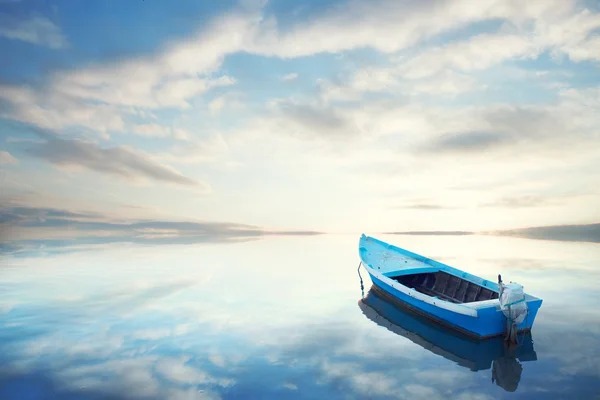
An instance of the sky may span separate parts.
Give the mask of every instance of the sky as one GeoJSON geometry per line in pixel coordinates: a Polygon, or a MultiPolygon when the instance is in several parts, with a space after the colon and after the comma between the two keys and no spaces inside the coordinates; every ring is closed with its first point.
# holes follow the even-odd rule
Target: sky
{"type": "Polygon", "coordinates": [[[3,240],[10,236],[29,240],[70,238],[73,230],[57,229],[77,225],[79,233],[90,230],[112,238],[123,234],[123,224],[142,239],[179,236],[187,229],[203,237],[210,232],[235,239],[241,229],[250,236],[272,233],[505,230],[540,226],[590,224],[600,222],[600,8],[595,1],[545,0],[526,2],[499,0],[465,1],[262,1],[180,2],[120,1],[87,2],[27,0],[1,0],[0,5],[0,171],[3,240]]]}

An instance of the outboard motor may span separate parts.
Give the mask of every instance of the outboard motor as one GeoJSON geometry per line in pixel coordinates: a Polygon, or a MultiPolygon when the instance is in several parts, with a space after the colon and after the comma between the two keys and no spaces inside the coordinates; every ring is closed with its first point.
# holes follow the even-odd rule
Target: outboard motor
{"type": "Polygon", "coordinates": [[[516,341],[517,326],[524,321],[528,313],[528,309],[523,288],[523,286],[514,282],[507,284],[503,284],[501,277],[501,275],[498,275],[499,297],[500,307],[507,320],[507,339],[513,342],[516,341]]]}

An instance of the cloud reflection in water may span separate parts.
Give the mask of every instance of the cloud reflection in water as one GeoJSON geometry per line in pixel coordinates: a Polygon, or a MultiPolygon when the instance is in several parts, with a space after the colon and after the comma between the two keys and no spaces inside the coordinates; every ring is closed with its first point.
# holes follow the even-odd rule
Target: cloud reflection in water
{"type": "Polygon", "coordinates": [[[356,268],[356,236],[329,236],[281,237],[244,243],[189,246],[114,246],[83,253],[69,253],[47,258],[4,257],[0,280],[0,398],[79,398],[90,399],[121,398],[168,399],[229,398],[427,398],[489,399],[507,396],[524,398],[587,397],[597,391],[600,372],[594,365],[600,346],[600,331],[585,307],[597,294],[589,290],[598,280],[599,272],[589,267],[598,261],[594,245],[577,243],[555,244],[547,249],[538,242],[518,239],[468,236],[452,238],[394,237],[416,251],[453,258],[453,263],[487,277],[502,272],[544,298],[547,306],[532,330],[538,361],[528,362],[517,355],[523,367],[516,388],[500,374],[504,355],[497,347],[488,352],[474,351],[476,358],[493,354],[480,366],[477,358],[466,368],[374,323],[356,306],[361,293],[356,268]],[[574,253],[578,256],[570,271],[554,268],[554,263],[565,264],[574,253]],[[535,269],[509,269],[520,256],[535,269]],[[567,281],[568,287],[556,284],[567,281]]]}

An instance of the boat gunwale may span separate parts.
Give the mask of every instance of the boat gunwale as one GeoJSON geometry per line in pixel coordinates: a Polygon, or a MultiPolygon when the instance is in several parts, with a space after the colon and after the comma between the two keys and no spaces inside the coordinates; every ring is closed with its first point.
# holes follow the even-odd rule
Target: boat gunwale
{"type": "MultiPolygon", "coordinates": [[[[471,274],[467,272],[427,257],[379,240],[379,239],[369,236],[363,234],[360,240],[363,241],[373,242],[385,248],[406,256],[408,256],[427,265],[433,269],[438,269],[459,278],[484,287],[489,290],[499,293],[498,283],[486,279],[482,277],[471,274]]],[[[392,273],[395,273],[399,275],[409,274],[411,270],[416,270],[416,268],[404,268],[384,273],[386,276],[392,273]]],[[[363,259],[359,249],[359,257],[366,263],[363,259]]]]}
{"type": "Polygon", "coordinates": [[[388,277],[377,271],[369,264],[362,262],[370,274],[385,283],[389,286],[411,297],[442,309],[464,315],[477,318],[478,316],[478,312],[477,308],[465,305],[466,304],[473,304],[471,303],[453,303],[421,293],[414,289],[408,287],[388,277]]]}

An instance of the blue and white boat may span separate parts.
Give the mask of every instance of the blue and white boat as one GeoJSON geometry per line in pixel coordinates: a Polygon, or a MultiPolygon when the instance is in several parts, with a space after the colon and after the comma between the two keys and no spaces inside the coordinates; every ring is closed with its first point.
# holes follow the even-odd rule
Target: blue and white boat
{"type": "Polygon", "coordinates": [[[442,325],[478,339],[483,339],[511,333],[530,331],[538,311],[542,303],[542,299],[522,292],[522,286],[515,283],[505,284],[490,281],[442,263],[362,234],[359,243],[359,256],[374,285],[405,307],[416,313],[424,315],[442,325]]]}

